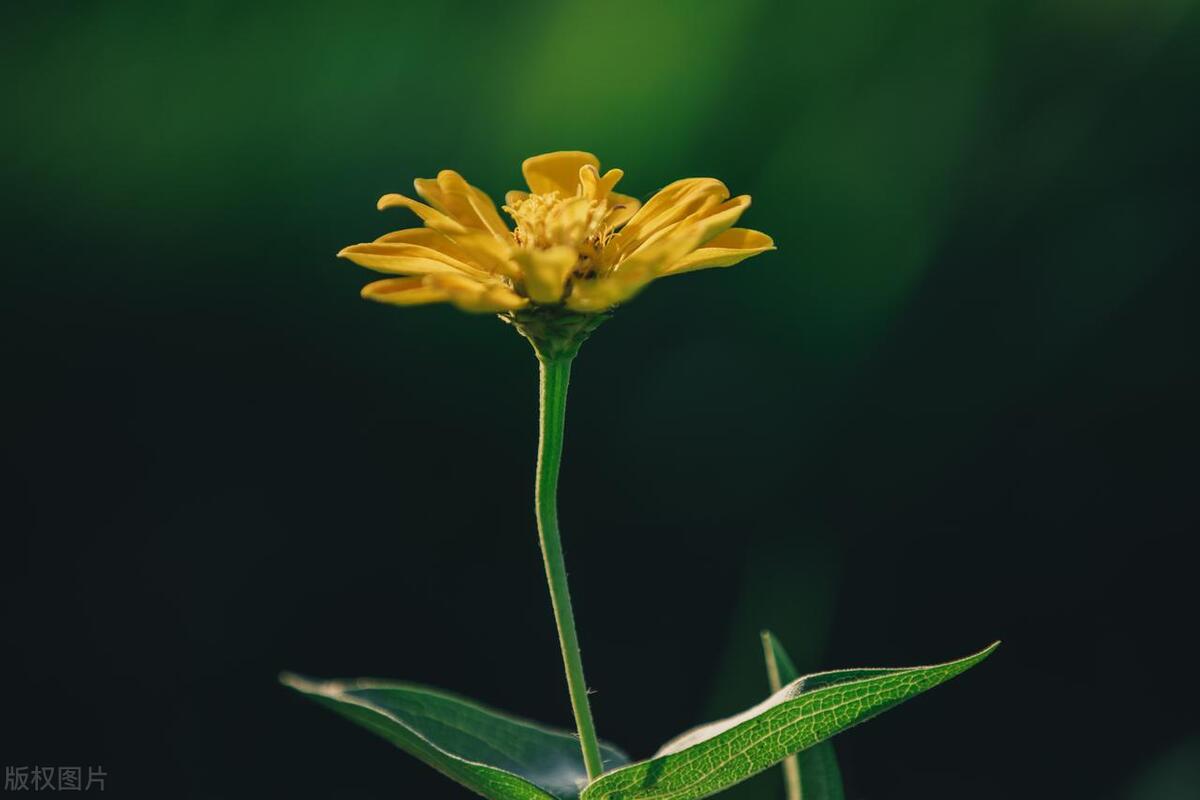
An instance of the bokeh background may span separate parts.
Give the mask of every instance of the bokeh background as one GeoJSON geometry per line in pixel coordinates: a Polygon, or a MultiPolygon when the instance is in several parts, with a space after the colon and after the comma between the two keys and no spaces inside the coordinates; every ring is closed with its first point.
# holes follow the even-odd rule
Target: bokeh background
{"type": "MultiPolygon", "coordinates": [[[[931,662],[1006,640],[988,664],[837,740],[850,798],[1081,797],[1159,800],[1200,797],[1200,719],[1193,685],[1197,428],[1196,341],[1200,15],[1188,0],[737,2],[292,2],[41,2],[2,12],[4,289],[4,467],[2,760],[6,765],[103,764],[115,797],[468,797],[417,761],[275,685],[281,668],[322,676],[381,675],[437,684],[550,724],[570,722],[531,515],[537,373],[526,343],[494,319],[437,308],[398,311],[356,298],[369,273],[332,257],[339,248],[412,223],[404,212],[376,213],[374,199],[451,166],[495,196],[520,185],[519,160],[547,149],[589,149],[627,172],[621,189],[642,197],[679,176],[714,175],[755,200],[743,223],[775,235],[780,250],[741,265],[656,284],[593,336],[574,371],[562,495],[566,548],[599,730],[641,758],[685,727],[742,709],[766,694],[757,630],[773,627],[804,669],[931,662]]],[[[735,790],[746,800],[782,797],[774,770],[735,790]]]]}

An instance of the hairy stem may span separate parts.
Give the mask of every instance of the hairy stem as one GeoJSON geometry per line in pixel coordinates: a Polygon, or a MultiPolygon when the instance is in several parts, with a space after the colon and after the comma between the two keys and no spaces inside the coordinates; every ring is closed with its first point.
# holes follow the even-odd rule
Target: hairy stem
{"type": "Polygon", "coordinates": [[[582,750],[584,764],[590,780],[594,780],[602,773],[603,768],[584,676],[557,519],[557,487],[563,443],[567,392],[573,354],[554,358],[539,357],[540,371],[540,412],[539,443],[535,495],[535,509],[541,547],[561,649],[571,703],[582,750]]]}

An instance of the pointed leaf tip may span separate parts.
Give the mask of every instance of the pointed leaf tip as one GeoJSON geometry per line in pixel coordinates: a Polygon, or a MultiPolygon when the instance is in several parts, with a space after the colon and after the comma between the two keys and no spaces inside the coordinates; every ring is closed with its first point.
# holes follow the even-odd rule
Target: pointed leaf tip
{"type": "Polygon", "coordinates": [[[607,772],[583,790],[581,800],[696,800],[722,791],[784,760],[787,756],[806,749],[934,687],[978,664],[996,650],[999,641],[972,655],[943,664],[908,668],[843,670],[806,676],[792,681],[761,704],[733,717],[695,729],[665,745],[653,759],[607,772]]]}

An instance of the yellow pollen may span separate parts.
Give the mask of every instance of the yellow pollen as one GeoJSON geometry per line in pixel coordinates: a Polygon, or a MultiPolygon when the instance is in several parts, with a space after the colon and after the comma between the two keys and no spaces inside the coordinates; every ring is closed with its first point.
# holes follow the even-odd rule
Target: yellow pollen
{"type": "Polygon", "coordinates": [[[603,224],[609,210],[606,200],[595,200],[579,195],[563,198],[557,191],[544,194],[532,194],[512,206],[504,206],[503,210],[515,220],[514,239],[519,246],[532,249],[545,249],[556,246],[574,247],[583,257],[591,256],[601,249],[612,232],[603,224]]]}

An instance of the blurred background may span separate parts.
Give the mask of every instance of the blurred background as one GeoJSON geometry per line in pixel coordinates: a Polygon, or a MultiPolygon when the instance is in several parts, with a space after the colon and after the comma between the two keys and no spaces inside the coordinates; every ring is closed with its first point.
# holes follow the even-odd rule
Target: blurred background
{"type": "MultiPolygon", "coordinates": [[[[803,669],[938,662],[1005,640],[985,666],[836,740],[850,798],[1063,796],[1147,800],[1200,797],[1200,718],[1191,682],[1195,608],[1196,452],[1200,14],[1189,0],[930,2],[310,3],[43,2],[3,11],[3,209],[4,519],[2,579],[4,765],[103,765],[111,794],[132,797],[469,797],[422,764],[275,684],[281,668],[319,676],[379,675],[436,684],[548,724],[571,720],[532,521],[537,368],[526,343],[498,321],[437,307],[401,311],[357,299],[370,274],[332,256],[342,246],[416,223],[405,211],[375,212],[376,197],[452,167],[496,197],[521,185],[519,161],[547,149],[588,149],[627,172],[621,190],[642,197],[680,176],[716,176],[755,199],[742,224],[772,233],[780,249],[742,265],[655,284],[592,337],[575,365],[561,501],[566,549],[598,729],[639,758],[688,726],[740,710],[767,694],[757,631],[774,628],[803,669]]],[[[745,800],[783,797],[774,770],[730,793],[745,800]]]]}

